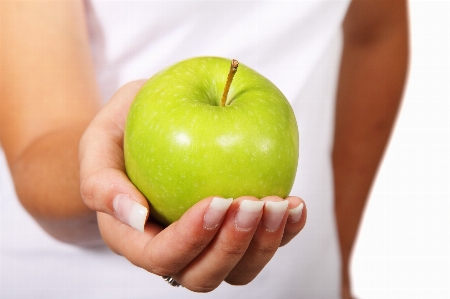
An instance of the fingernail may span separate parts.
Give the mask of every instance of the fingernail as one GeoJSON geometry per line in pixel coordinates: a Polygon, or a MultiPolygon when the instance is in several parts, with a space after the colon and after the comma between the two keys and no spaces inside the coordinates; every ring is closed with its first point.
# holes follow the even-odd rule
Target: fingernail
{"type": "Polygon", "coordinates": [[[256,223],[256,221],[260,214],[265,202],[263,201],[243,200],[241,203],[239,208],[236,212],[235,218],[235,222],[236,228],[240,231],[247,231],[254,227],[256,223]]]}
{"type": "Polygon", "coordinates": [[[127,194],[118,194],[113,201],[113,206],[115,214],[118,219],[139,231],[144,233],[144,227],[146,218],[148,211],[145,207],[141,205],[134,200],[127,194]]]}
{"type": "Polygon", "coordinates": [[[287,199],[282,201],[277,201],[279,202],[271,201],[267,201],[265,202],[263,218],[263,222],[267,230],[272,232],[277,230],[279,227],[287,209],[289,201],[288,203],[287,199]]]}
{"type": "Polygon", "coordinates": [[[204,216],[203,223],[204,228],[210,230],[211,230],[217,227],[222,220],[233,200],[232,198],[227,199],[216,197],[212,199],[212,200],[204,216]]]}
{"type": "Polygon", "coordinates": [[[296,223],[297,222],[301,219],[302,213],[302,212],[304,205],[302,202],[300,205],[294,208],[291,208],[289,211],[288,222],[292,223],[296,223]]]}

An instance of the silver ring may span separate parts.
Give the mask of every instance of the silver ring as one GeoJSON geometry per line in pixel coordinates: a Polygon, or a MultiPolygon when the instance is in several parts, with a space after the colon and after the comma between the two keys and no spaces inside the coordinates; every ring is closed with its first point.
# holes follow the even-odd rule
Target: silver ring
{"type": "Polygon", "coordinates": [[[172,277],[168,276],[163,276],[162,278],[166,281],[172,286],[177,287],[181,286],[181,284],[174,280],[172,277]]]}

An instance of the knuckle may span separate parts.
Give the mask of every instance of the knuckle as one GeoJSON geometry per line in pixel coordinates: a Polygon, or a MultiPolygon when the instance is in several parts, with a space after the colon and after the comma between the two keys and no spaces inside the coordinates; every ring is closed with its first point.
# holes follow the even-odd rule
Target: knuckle
{"type": "Polygon", "coordinates": [[[248,246],[248,244],[233,244],[222,241],[219,243],[219,247],[222,252],[228,257],[234,257],[239,256],[237,257],[244,255],[247,250],[248,246]]]}
{"type": "Polygon", "coordinates": [[[93,210],[99,211],[103,211],[102,204],[97,200],[110,197],[111,188],[105,188],[103,183],[104,179],[102,178],[107,178],[108,174],[103,170],[99,170],[101,171],[94,172],[90,174],[83,178],[80,184],[80,194],[82,199],[86,206],[93,210]]]}
{"type": "Polygon", "coordinates": [[[172,276],[178,273],[182,270],[182,266],[179,261],[172,259],[168,259],[161,255],[161,253],[151,251],[149,252],[145,250],[141,256],[146,256],[144,263],[139,259],[136,263],[132,261],[133,264],[137,265],[154,274],[161,276],[172,276]]]}
{"type": "Polygon", "coordinates": [[[93,174],[91,174],[84,178],[81,182],[80,187],[80,191],[81,197],[83,201],[88,207],[92,209],[93,207],[93,197],[94,199],[93,192],[93,188],[95,184],[95,178],[93,174]]]}
{"type": "Polygon", "coordinates": [[[170,262],[164,261],[159,257],[143,250],[143,253],[137,256],[133,256],[134,258],[128,257],[128,260],[133,264],[149,272],[159,276],[172,276],[178,273],[180,269],[176,269],[170,262]],[[146,257],[143,259],[140,257],[146,257]]]}
{"type": "Polygon", "coordinates": [[[196,230],[192,230],[185,225],[179,222],[175,222],[176,227],[175,230],[175,234],[174,239],[177,240],[177,246],[180,246],[185,251],[195,251],[195,252],[203,250],[210,242],[210,238],[202,236],[196,230]]]}
{"type": "Polygon", "coordinates": [[[261,243],[259,244],[252,250],[256,252],[256,254],[264,256],[267,255],[271,255],[278,250],[280,243],[278,242],[271,242],[267,243],[261,243]]]}
{"type": "Polygon", "coordinates": [[[197,239],[188,237],[186,238],[180,238],[180,242],[179,244],[185,251],[192,252],[198,252],[202,250],[207,246],[208,242],[202,238],[197,239]]]}
{"type": "MultiPolygon", "coordinates": [[[[153,261],[147,261],[147,265],[145,267],[146,270],[156,275],[161,276],[172,276],[178,272],[176,271],[174,271],[170,265],[163,266],[158,264],[153,261]]],[[[138,266],[141,266],[137,264],[139,263],[132,263],[138,266]]]]}

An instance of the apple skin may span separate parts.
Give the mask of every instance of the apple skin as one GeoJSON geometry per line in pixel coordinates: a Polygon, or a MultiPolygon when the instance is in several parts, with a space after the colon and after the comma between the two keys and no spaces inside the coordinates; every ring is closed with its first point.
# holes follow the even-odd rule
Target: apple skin
{"type": "Polygon", "coordinates": [[[266,78],[240,63],[230,88],[226,106],[219,106],[231,60],[217,57],[197,57],[180,62],[159,72],[147,81],[134,99],[127,118],[124,139],[124,152],[126,171],[130,179],[149,201],[151,214],[158,222],[167,225],[179,219],[183,213],[201,199],[211,196],[230,198],[249,195],[259,198],[271,195],[286,197],[292,188],[297,168],[299,151],[299,141],[297,123],[291,106],[280,90],[266,78]]]}

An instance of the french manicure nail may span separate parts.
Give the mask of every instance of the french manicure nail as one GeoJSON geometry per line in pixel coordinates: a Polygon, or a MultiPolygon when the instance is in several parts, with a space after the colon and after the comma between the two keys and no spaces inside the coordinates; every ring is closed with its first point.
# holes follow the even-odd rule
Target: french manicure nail
{"type": "Polygon", "coordinates": [[[263,201],[243,200],[240,205],[239,209],[236,211],[235,218],[235,222],[236,228],[240,231],[247,231],[256,225],[256,221],[260,214],[265,202],[263,201]]]}
{"type": "Polygon", "coordinates": [[[233,200],[232,198],[224,199],[225,198],[214,197],[211,202],[204,216],[203,225],[205,229],[211,230],[217,227],[224,217],[233,200]]]}
{"type": "Polygon", "coordinates": [[[113,201],[113,206],[116,217],[123,222],[128,225],[141,232],[144,232],[144,227],[146,218],[148,211],[145,207],[141,205],[131,198],[131,196],[127,194],[118,194],[113,201]]]}
{"type": "Polygon", "coordinates": [[[301,219],[302,213],[302,212],[304,205],[302,202],[300,205],[294,208],[291,208],[289,211],[288,222],[292,223],[296,223],[297,222],[301,219]]]}
{"type": "Polygon", "coordinates": [[[277,201],[279,202],[271,201],[266,201],[265,204],[264,209],[263,222],[267,230],[268,231],[272,232],[277,230],[280,226],[281,222],[282,221],[286,211],[289,203],[286,199],[282,201],[277,201]]]}

